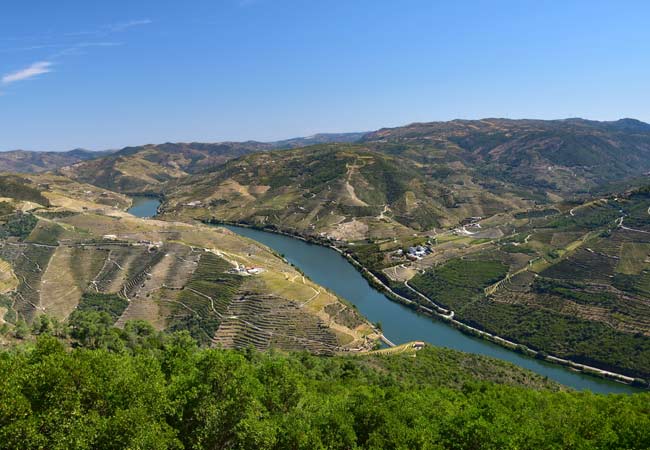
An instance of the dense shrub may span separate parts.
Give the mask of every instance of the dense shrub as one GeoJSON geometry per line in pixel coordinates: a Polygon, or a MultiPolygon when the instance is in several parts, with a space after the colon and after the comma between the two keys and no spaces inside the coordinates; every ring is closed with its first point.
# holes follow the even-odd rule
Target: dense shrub
{"type": "Polygon", "coordinates": [[[414,359],[408,356],[320,358],[301,353],[284,356],[247,351],[199,350],[186,332],[169,336],[156,346],[129,352],[79,349],[69,352],[54,338],[41,338],[33,348],[24,347],[0,354],[0,448],[149,449],[205,449],[226,448],[257,449],[380,448],[437,449],[648,448],[650,444],[650,394],[600,396],[587,393],[559,392],[481,382],[438,356],[456,352],[423,349],[414,359]],[[453,377],[465,380],[458,387],[450,384],[453,377]]]}

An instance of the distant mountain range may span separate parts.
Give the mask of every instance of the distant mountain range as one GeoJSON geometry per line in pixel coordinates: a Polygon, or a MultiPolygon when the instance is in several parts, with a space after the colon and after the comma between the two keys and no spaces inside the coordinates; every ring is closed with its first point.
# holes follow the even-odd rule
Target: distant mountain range
{"type": "Polygon", "coordinates": [[[64,152],[46,152],[17,150],[0,152],[0,172],[9,172],[34,173],[52,170],[67,165],[73,164],[77,162],[87,160],[104,157],[112,153],[114,151],[91,151],[83,149],[75,149],[64,152]]]}
{"type": "Polygon", "coordinates": [[[0,172],[36,173],[53,170],[80,162],[101,158],[114,154],[118,154],[122,157],[131,156],[142,151],[151,154],[151,152],[170,153],[178,152],[190,155],[190,162],[184,163],[172,156],[165,161],[174,166],[173,160],[189,169],[217,164],[231,157],[255,151],[270,150],[280,148],[296,148],[315,144],[333,142],[352,142],[361,139],[366,133],[359,132],[355,133],[321,133],[306,137],[301,137],[272,142],[246,141],[242,142],[200,143],[168,143],[157,145],[152,144],[132,147],[126,147],[120,150],[93,151],[82,149],[76,149],[62,152],[48,151],[13,150],[0,152],[0,172]]]}
{"type": "Polygon", "coordinates": [[[640,174],[650,170],[650,125],[633,119],[623,119],[611,122],[602,122],[579,119],[554,120],[550,121],[534,120],[485,119],[476,121],[457,120],[449,122],[417,123],[402,127],[379,130],[365,135],[362,140],[365,144],[389,153],[411,159],[422,164],[454,166],[456,171],[468,169],[480,176],[511,182],[527,189],[539,192],[548,191],[568,195],[589,191],[603,182],[640,174]]]}
{"type": "Polygon", "coordinates": [[[601,122],[572,119],[554,121],[487,119],[478,121],[462,121],[419,123],[364,134],[356,143],[331,143],[307,147],[299,150],[264,152],[243,156],[218,167],[191,171],[191,175],[160,186],[166,197],[165,211],[181,214],[294,228],[300,232],[326,232],[348,239],[358,239],[368,236],[382,237],[439,227],[453,226],[470,217],[486,216],[585,196],[605,185],[650,172],[650,125],[630,119],[611,122],[601,122]],[[189,210],[181,205],[199,201],[203,207],[189,210]]]}

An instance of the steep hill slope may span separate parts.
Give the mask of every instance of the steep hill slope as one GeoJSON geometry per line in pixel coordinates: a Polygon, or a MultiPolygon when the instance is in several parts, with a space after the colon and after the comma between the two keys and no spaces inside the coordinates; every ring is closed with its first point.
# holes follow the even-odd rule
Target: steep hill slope
{"type": "Polygon", "coordinates": [[[268,249],[223,229],[207,226],[138,219],[122,211],[130,202],[123,196],[51,175],[32,175],[28,178],[0,178],[0,185],[12,184],[11,197],[4,197],[0,203],[0,266],[4,274],[0,279],[0,325],[8,322],[12,329],[41,320],[43,315],[79,327],[85,326],[88,313],[107,313],[105,319],[121,328],[133,320],[145,320],[160,330],[187,330],[201,343],[232,348],[253,346],[259,349],[278,348],[328,354],[372,348],[377,337],[371,325],[354,310],[334,295],[308,280],[268,249]]]}
{"type": "Polygon", "coordinates": [[[487,215],[515,207],[521,207],[531,202],[506,193],[495,195],[467,182],[463,194],[464,206],[457,205],[458,200],[447,186],[426,175],[419,166],[409,160],[371,151],[364,146],[344,144],[329,144],[288,151],[263,152],[231,161],[211,172],[194,176],[169,185],[165,192],[165,200],[162,211],[165,216],[254,223],[258,225],[272,225],[297,232],[315,234],[322,233],[344,240],[358,240],[370,236],[391,236],[408,234],[415,230],[425,230],[457,223],[467,215],[487,215]]]}

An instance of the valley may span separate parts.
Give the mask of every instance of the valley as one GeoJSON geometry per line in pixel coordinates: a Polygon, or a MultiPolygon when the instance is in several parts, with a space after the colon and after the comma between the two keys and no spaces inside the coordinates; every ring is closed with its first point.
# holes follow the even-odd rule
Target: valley
{"type": "MultiPolygon", "coordinates": [[[[121,328],[129,320],[143,320],[162,330],[188,329],[203,344],[235,347],[306,349],[319,353],[372,349],[382,334],[345,303],[359,304],[360,291],[328,291],[289,269],[256,259],[262,247],[253,252],[236,236],[206,223],[240,224],[299,237],[334,248],[364,269],[369,280],[412,309],[435,316],[468,334],[486,338],[528,357],[571,365],[582,370],[612,372],[627,382],[642,385],[650,378],[650,316],[644,288],[650,219],[643,175],[646,152],[650,152],[650,126],[636,121],[597,122],[574,119],[558,121],[488,119],[412,125],[366,133],[334,135],[273,143],[165,144],[126,148],[107,156],[66,166],[53,173],[24,175],[33,198],[8,198],[10,206],[36,219],[34,231],[19,232],[3,259],[20,274],[43,270],[28,286],[20,283],[6,313],[30,322],[39,309],[65,322],[89,292],[126,298],[128,305],[113,320],[121,328]],[[153,255],[112,249],[118,243],[129,246],[141,242],[160,247],[153,255]],[[156,219],[141,221],[124,212],[133,193],[154,196],[162,201],[137,200],[131,212],[156,219]],[[82,248],[91,274],[75,275],[68,261],[79,260],[82,248]],[[39,253],[22,258],[26,245],[39,245],[39,253]],[[198,256],[195,249],[209,250],[210,255],[198,256]],[[143,272],[134,272],[130,265],[143,266],[143,272]],[[53,289],[42,295],[42,283],[53,289]],[[604,191],[618,182],[618,191],[604,191]],[[53,273],[66,274],[54,281],[53,273]]],[[[373,307],[360,312],[390,329],[389,319],[375,320],[373,307]]],[[[9,293],[17,278],[9,275],[3,281],[9,293]]],[[[499,358],[521,358],[500,349],[499,358]]],[[[319,282],[318,269],[309,276],[319,282]]],[[[426,337],[411,335],[408,340],[420,340],[426,337]]],[[[523,358],[521,364],[530,366],[532,360],[523,358]]]]}
{"type": "Polygon", "coordinates": [[[397,294],[426,309],[432,305],[453,311],[459,326],[498,336],[517,345],[516,350],[550,360],[564,359],[634,378],[641,383],[650,376],[650,367],[646,362],[650,353],[645,294],[639,290],[644,274],[645,229],[650,223],[643,187],[616,191],[593,197],[588,191],[602,189],[621,177],[635,177],[646,168],[636,152],[619,158],[617,148],[633,145],[641,152],[647,152],[650,134],[645,124],[624,120],[610,123],[575,120],[545,122],[489,119],[484,121],[419,124],[369,133],[357,144],[328,144],[301,149],[260,153],[230,161],[213,171],[170,183],[164,191],[161,218],[240,224],[289,233],[315,242],[335,246],[356,260],[397,294]],[[580,148],[598,148],[602,159],[587,161],[580,148]],[[631,250],[639,259],[624,265],[615,263],[631,250]],[[634,270],[634,280],[623,286],[625,271],[634,270]],[[622,225],[633,217],[638,228],[622,225]],[[626,348],[622,354],[612,348],[626,348]],[[537,159],[537,167],[528,164],[537,159]]]}
{"type": "Polygon", "coordinates": [[[113,1],[26,2],[3,3],[0,38],[0,450],[650,450],[650,111],[648,96],[650,2],[511,2],[196,0],[191,2],[113,1]]]}

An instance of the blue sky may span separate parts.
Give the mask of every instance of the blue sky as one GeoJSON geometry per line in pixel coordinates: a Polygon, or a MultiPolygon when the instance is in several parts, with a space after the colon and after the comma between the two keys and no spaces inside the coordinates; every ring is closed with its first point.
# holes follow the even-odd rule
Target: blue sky
{"type": "Polygon", "coordinates": [[[629,116],[650,122],[650,3],[638,1],[569,1],[299,0],[93,1],[8,0],[1,6],[0,25],[0,149],[64,150],[76,147],[99,149],[172,141],[272,140],[322,132],[360,131],[421,121],[490,117],[541,118],[581,117],[606,120],[629,116]]]}

